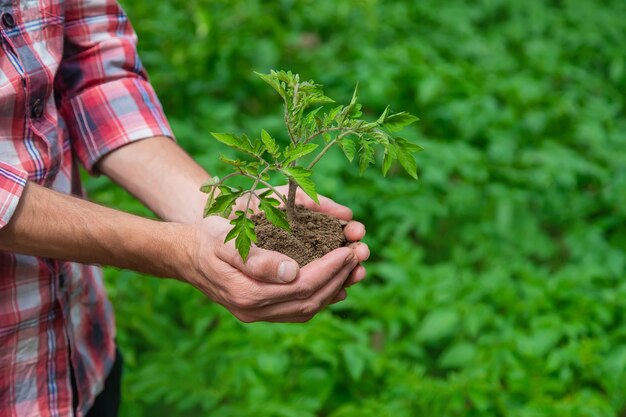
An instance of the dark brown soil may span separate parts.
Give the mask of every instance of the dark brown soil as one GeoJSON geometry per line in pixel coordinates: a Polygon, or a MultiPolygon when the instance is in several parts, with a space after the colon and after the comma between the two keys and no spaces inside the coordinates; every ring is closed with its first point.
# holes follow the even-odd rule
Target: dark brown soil
{"type": "Polygon", "coordinates": [[[344,235],[343,227],[338,219],[297,206],[296,210],[295,221],[290,220],[292,232],[288,232],[273,225],[266,219],[263,213],[255,214],[252,218],[256,225],[255,229],[258,237],[257,247],[280,252],[294,259],[303,266],[333,250],[348,244],[344,235]]]}

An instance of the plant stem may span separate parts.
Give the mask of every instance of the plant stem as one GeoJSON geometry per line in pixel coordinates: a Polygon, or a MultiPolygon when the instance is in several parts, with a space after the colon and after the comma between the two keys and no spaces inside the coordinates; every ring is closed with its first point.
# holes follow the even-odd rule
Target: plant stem
{"type": "Polygon", "coordinates": [[[295,220],[295,203],[297,187],[298,187],[296,182],[290,178],[288,184],[288,195],[287,199],[286,208],[288,220],[292,221],[295,220]]]}
{"type": "Polygon", "coordinates": [[[296,142],[292,130],[291,131],[290,120],[288,114],[288,105],[286,101],[285,102],[285,109],[284,116],[285,122],[288,132],[291,141],[295,146],[296,142]]]}

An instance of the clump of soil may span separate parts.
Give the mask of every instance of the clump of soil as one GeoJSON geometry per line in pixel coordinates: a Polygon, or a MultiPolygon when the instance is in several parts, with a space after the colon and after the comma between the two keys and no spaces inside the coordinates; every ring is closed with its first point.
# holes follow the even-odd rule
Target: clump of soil
{"type": "Polygon", "coordinates": [[[296,206],[294,219],[290,219],[291,233],[272,225],[265,217],[264,213],[259,213],[252,216],[258,238],[256,245],[264,249],[278,251],[296,260],[301,267],[333,250],[348,244],[343,231],[343,227],[338,219],[316,212],[300,206],[296,206]]]}

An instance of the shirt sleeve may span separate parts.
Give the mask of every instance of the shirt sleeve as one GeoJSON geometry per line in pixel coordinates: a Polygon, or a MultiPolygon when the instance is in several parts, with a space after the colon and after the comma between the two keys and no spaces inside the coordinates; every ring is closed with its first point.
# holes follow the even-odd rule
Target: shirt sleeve
{"type": "Polygon", "coordinates": [[[19,200],[26,185],[28,176],[27,172],[21,170],[6,162],[0,161],[0,229],[6,225],[10,220],[18,204],[19,200]]]}
{"type": "Polygon", "coordinates": [[[165,117],[160,103],[148,79],[137,53],[137,37],[125,13],[115,0],[72,0],[66,2],[64,37],[64,54],[55,81],[55,86],[60,112],[66,122],[73,148],[82,164],[92,173],[97,161],[110,152],[133,141],[160,135],[174,138],[171,129],[165,117]]]}

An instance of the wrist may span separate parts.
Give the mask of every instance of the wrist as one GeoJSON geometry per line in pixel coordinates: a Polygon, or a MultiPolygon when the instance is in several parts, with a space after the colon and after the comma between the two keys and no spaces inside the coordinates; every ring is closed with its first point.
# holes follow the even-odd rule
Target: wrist
{"type": "Polygon", "coordinates": [[[194,257],[196,236],[193,225],[183,223],[167,222],[160,223],[159,238],[164,240],[165,244],[159,246],[158,253],[153,259],[158,259],[160,268],[162,272],[159,275],[170,278],[185,280],[194,268],[194,257]]]}

